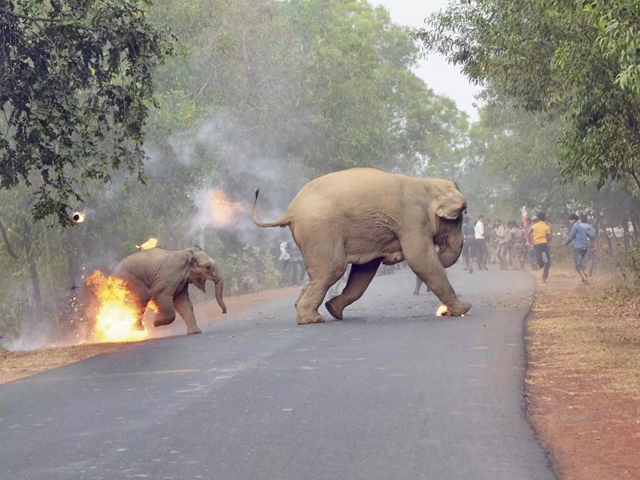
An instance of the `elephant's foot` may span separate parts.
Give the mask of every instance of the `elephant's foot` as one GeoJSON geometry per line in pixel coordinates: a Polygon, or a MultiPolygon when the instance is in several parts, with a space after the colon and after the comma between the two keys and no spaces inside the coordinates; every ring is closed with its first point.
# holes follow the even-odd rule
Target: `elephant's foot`
{"type": "Polygon", "coordinates": [[[162,317],[158,318],[157,316],[154,320],[154,327],[158,327],[170,325],[176,319],[169,319],[162,317]]]}
{"type": "Polygon", "coordinates": [[[323,317],[318,313],[317,312],[315,313],[303,316],[298,316],[297,322],[299,325],[314,324],[324,323],[325,321],[323,317]]]}
{"type": "Polygon", "coordinates": [[[202,334],[202,332],[200,328],[196,327],[194,328],[188,329],[187,334],[188,335],[202,334]]]}
{"type": "Polygon", "coordinates": [[[448,310],[451,316],[460,316],[464,315],[468,312],[472,305],[468,303],[457,300],[452,304],[446,304],[448,310]]]}
{"type": "Polygon", "coordinates": [[[335,318],[339,320],[343,320],[343,314],[342,316],[343,309],[339,309],[339,311],[334,305],[334,301],[335,301],[337,297],[330,300],[325,303],[325,306],[330,314],[335,318]]]}

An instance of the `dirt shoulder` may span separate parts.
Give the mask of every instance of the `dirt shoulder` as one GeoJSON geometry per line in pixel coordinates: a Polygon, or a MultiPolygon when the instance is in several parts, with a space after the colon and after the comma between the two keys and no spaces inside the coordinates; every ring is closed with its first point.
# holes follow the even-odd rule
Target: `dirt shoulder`
{"type": "Polygon", "coordinates": [[[589,286],[581,285],[576,272],[568,268],[551,268],[549,284],[542,284],[539,272],[533,272],[538,278],[537,298],[528,324],[527,345],[529,364],[526,382],[528,414],[536,431],[553,456],[562,478],[566,480],[640,479],[640,320],[638,313],[640,298],[614,286],[618,280],[614,274],[593,277],[589,286]]]}
{"type": "MultiPolygon", "coordinates": [[[[124,347],[130,343],[108,344],[97,344],[79,345],[67,347],[49,348],[27,351],[12,351],[0,350],[0,384],[5,383],[73,363],[98,355],[111,352],[124,347]]],[[[300,291],[300,287],[293,287],[264,291],[247,295],[228,297],[224,299],[229,312],[238,312],[268,302],[296,294],[300,291]]],[[[214,302],[194,306],[196,315],[200,324],[206,324],[222,318],[219,306],[214,302]]],[[[177,334],[183,334],[182,330],[176,329],[177,334]]]]}

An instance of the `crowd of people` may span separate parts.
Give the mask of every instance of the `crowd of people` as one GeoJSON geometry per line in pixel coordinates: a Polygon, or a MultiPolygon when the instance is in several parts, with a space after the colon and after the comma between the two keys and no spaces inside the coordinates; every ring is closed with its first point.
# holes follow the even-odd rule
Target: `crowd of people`
{"type": "MultiPolygon", "coordinates": [[[[523,216],[520,222],[513,220],[508,222],[506,228],[498,218],[493,224],[483,215],[479,215],[475,224],[470,224],[469,217],[465,216],[463,220],[462,232],[464,240],[462,255],[464,270],[473,273],[475,267],[479,270],[488,270],[487,264],[497,264],[503,271],[510,268],[524,269],[527,264],[534,270],[543,269],[542,281],[547,283],[551,264],[551,245],[553,238],[553,229],[547,221],[545,213],[541,212],[531,218],[523,207],[523,216]]],[[[574,244],[574,261],[575,267],[583,283],[588,283],[588,276],[592,276],[595,263],[595,230],[585,215],[581,218],[573,213],[568,219],[572,227],[570,234],[562,245],[574,244]],[[589,260],[588,271],[583,266],[585,257],[589,260]]]]}

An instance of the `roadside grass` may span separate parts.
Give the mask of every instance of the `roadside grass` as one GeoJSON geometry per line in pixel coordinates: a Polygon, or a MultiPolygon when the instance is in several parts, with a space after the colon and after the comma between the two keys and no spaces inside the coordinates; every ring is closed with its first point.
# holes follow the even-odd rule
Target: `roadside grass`
{"type": "Polygon", "coordinates": [[[589,286],[581,285],[577,276],[570,268],[557,267],[552,271],[550,283],[538,285],[538,294],[528,328],[528,341],[531,354],[545,352],[545,362],[563,369],[569,368],[580,371],[588,371],[591,375],[604,376],[610,380],[611,387],[640,400],[640,318],[639,313],[640,297],[624,286],[620,277],[614,273],[606,273],[592,278],[589,286]]]}
{"type": "Polygon", "coordinates": [[[531,272],[538,280],[537,296],[528,322],[526,335],[528,362],[526,381],[527,413],[541,441],[550,452],[561,478],[567,480],[640,479],[640,348],[640,319],[638,312],[640,296],[623,285],[621,276],[613,272],[603,272],[594,277],[588,286],[582,285],[573,268],[555,265],[551,270],[549,283],[542,284],[539,272],[531,272]]]}

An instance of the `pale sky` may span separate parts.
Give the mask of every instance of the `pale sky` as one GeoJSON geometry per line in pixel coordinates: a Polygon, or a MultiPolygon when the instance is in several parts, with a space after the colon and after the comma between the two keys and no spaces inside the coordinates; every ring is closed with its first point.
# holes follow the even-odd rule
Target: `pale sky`
{"type": "MultiPolygon", "coordinates": [[[[478,88],[470,84],[457,68],[449,65],[443,57],[431,53],[427,61],[422,60],[415,72],[431,88],[438,94],[447,96],[455,101],[459,109],[466,111],[470,116],[471,121],[477,120],[477,111],[473,104],[477,102],[473,97],[480,92],[478,88]]],[[[396,23],[413,27],[424,27],[424,19],[432,13],[440,10],[446,7],[448,0],[372,0],[373,4],[383,5],[390,13],[392,20],[396,23]]]]}

